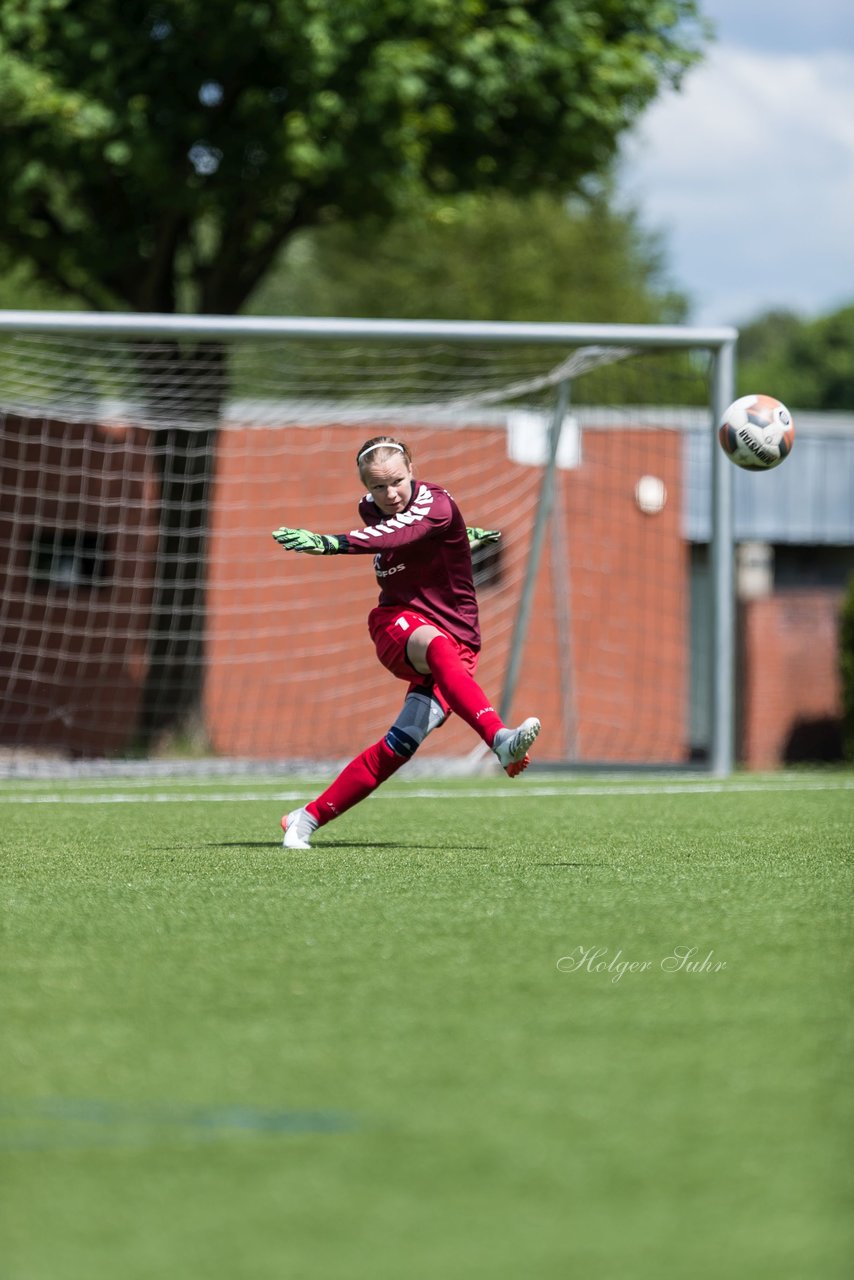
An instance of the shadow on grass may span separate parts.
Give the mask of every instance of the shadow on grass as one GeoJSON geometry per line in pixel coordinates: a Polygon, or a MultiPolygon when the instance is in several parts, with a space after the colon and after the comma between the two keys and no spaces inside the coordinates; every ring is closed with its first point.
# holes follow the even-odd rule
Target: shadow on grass
{"type": "MultiPolygon", "coordinates": [[[[490,852],[489,847],[466,844],[452,845],[446,843],[436,846],[419,843],[403,843],[399,841],[345,841],[326,840],[312,847],[311,852],[321,852],[327,849],[350,849],[362,851],[368,849],[388,849],[434,851],[463,850],[481,852],[490,852]]],[[[282,850],[281,841],[274,842],[266,841],[237,841],[233,842],[208,842],[204,847],[215,849],[237,849],[274,848],[282,850]]],[[[308,852],[304,850],[287,850],[288,853],[308,852]]]]}
{"type": "Polygon", "coordinates": [[[601,867],[606,864],[599,862],[571,862],[558,861],[554,862],[541,862],[534,864],[540,867],[559,867],[574,868],[601,867]]]}

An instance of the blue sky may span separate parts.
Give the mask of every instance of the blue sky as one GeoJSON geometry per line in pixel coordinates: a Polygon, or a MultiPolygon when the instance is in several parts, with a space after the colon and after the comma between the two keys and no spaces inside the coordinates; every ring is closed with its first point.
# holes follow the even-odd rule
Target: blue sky
{"type": "Polygon", "coordinates": [[[644,225],[663,234],[672,281],[691,297],[693,322],[704,324],[741,323],[773,307],[784,307],[805,316],[824,314],[854,300],[854,0],[700,0],[700,7],[717,29],[704,63],[688,74],[679,93],[666,93],[647,113],[624,149],[621,191],[640,210],[644,225]]]}

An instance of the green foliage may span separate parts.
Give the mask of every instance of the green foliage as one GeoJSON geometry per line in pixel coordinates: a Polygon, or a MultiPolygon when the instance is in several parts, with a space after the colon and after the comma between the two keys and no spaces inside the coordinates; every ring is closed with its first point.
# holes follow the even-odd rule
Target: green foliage
{"type": "MultiPolygon", "coordinates": [[[[635,214],[611,209],[605,195],[566,202],[544,193],[521,198],[494,192],[437,203],[429,210],[400,215],[389,223],[342,224],[296,236],[251,302],[254,313],[448,319],[649,323],[681,321],[685,314],[685,300],[668,287],[658,243],[642,229],[635,214]]],[[[677,379],[681,403],[704,403],[708,400],[707,372],[681,354],[646,354],[639,369],[630,360],[576,380],[573,395],[599,403],[643,403],[673,395],[677,379]]],[[[505,364],[508,384],[518,377],[520,350],[516,345],[493,352],[494,367],[505,364]]],[[[431,355],[434,374],[441,363],[449,376],[465,355],[459,348],[431,355]]],[[[541,369],[564,362],[566,348],[539,349],[538,364],[541,369]]],[[[360,366],[386,366],[386,351],[367,348],[359,353],[360,366]]],[[[542,402],[551,404],[555,391],[550,384],[542,390],[542,402]]],[[[529,389],[525,402],[532,403],[538,398],[529,389]]],[[[314,343],[308,359],[315,360],[318,348],[314,343]]],[[[254,372],[259,382],[265,376],[260,366],[254,372]]],[[[399,376],[395,381],[395,395],[402,391],[399,376]]]]}
{"type": "Polygon", "coordinates": [[[741,329],[739,341],[738,393],[764,392],[779,397],[792,408],[845,411],[854,411],[854,303],[828,315],[805,321],[790,312],[770,312],[741,329]]]}
{"type": "Polygon", "coordinates": [[[50,285],[36,276],[28,263],[21,260],[16,261],[0,247],[0,310],[15,309],[51,310],[56,309],[79,309],[84,305],[83,300],[50,285]]]}
{"type": "Polygon", "coordinates": [[[0,8],[0,107],[4,128],[0,245],[35,268],[44,282],[95,307],[232,313],[240,308],[294,232],[342,218],[384,217],[433,195],[501,189],[513,192],[579,190],[590,175],[607,171],[620,137],[666,84],[675,84],[697,56],[705,31],[696,21],[696,0],[550,0],[488,3],[484,0],[200,0],[105,0],[85,7],[68,0],[32,0],[0,8]]]}
{"type": "Polygon", "coordinates": [[[854,761],[854,577],[851,577],[843,603],[840,622],[840,669],[842,689],[842,718],[843,752],[847,760],[854,761]]]}
{"type": "Polygon", "coordinates": [[[667,286],[659,243],[642,229],[634,213],[611,210],[605,198],[567,202],[543,193],[518,198],[497,192],[438,203],[428,211],[413,211],[385,224],[338,225],[297,236],[252,302],[252,311],[287,314],[418,317],[478,320],[625,322],[678,321],[685,317],[685,301],[667,286]]]}

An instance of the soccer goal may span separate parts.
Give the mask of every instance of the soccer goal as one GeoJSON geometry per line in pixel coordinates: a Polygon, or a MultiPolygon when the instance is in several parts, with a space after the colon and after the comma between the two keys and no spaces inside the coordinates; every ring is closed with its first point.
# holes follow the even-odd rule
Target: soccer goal
{"type": "MultiPolygon", "coordinates": [[[[326,763],[348,757],[392,722],[405,690],[377,664],[364,621],[378,593],[370,558],[286,555],[270,535],[282,523],[335,534],[357,526],[357,449],[366,438],[384,432],[407,441],[417,476],[448,488],[469,524],[502,530],[502,540],[474,554],[484,646],[478,677],[508,720],[532,713],[542,717],[537,763],[576,766],[687,766],[728,773],[733,751],[733,585],[730,465],[715,444],[715,424],[733,396],[734,330],[683,327],[146,316],[0,312],[0,572],[2,576],[0,758],[13,768],[37,758],[178,758],[182,752],[229,760],[326,763]]],[[[452,720],[425,744],[416,761],[479,763],[470,729],[452,720]]]]}

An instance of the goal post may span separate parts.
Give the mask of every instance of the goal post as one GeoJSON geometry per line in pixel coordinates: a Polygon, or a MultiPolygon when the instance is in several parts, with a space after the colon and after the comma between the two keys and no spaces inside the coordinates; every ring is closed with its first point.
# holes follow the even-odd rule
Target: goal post
{"type": "MultiPolygon", "coordinates": [[[[734,745],[734,604],[731,466],[716,445],[716,424],[734,395],[734,329],[664,326],[0,312],[0,573],[3,583],[0,623],[0,768],[46,754],[114,759],[187,750],[242,760],[327,762],[347,757],[386,728],[404,689],[377,666],[363,624],[377,591],[368,557],[316,560],[283,554],[269,534],[282,522],[340,533],[356,524],[358,445],[380,431],[404,438],[414,451],[416,475],[449,487],[469,523],[503,529],[502,543],[475,555],[484,642],[480,678],[507,718],[535,712],[545,721],[538,759],[557,766],[702,766],[721,776],[732,770],[734,745]]],[[[476,761],[470,731],[451,721],[418,755],[439,768],[453,757],[476,761]]]]}

